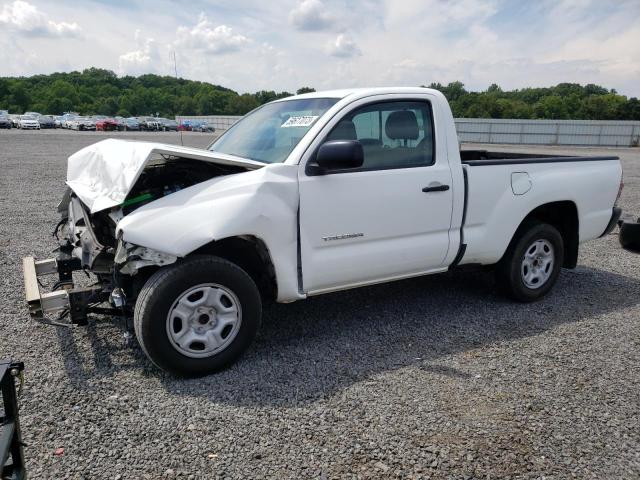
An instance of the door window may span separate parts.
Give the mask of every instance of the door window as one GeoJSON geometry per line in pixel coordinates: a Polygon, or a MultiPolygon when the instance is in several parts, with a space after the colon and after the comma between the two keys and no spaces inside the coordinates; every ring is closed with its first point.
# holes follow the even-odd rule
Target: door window
{"type": "Polygon", "coordinates": [[[358,140],[363,146],[364,156],[363,167],[349,171],[401,168],[405,168],[432,165],[434,161],[434,145],[433,124],[430,103],[425,101],[394,101],[377,103],[358,108],[345,116],[330,132],[325,140],[358,140]]]}

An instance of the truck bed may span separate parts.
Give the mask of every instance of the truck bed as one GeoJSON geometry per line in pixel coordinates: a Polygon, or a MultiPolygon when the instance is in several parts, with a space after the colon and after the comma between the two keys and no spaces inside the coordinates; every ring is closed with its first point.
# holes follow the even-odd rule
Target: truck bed
{"type": "Polygon", "coordinates": [[[503,152],[494,152],[483,150],[461,150],[461,157],[466,183],[465,211],[463,232],[466,251],[461,263],[493,264],[499,260],[518,226],[534,207],[552,203],[557,205],[567,203],[574,209],[578,217],[578,242],[597,238],[603,234],[611,220],[622,173],[618,157],[612,156],[566,156],[503,152]]]}
{"type": "Polygon", "coordinates": [[[461,150],[460,153],[462,163],[472,166],[497,165],[522,164],[549,163],[573,162],[592,161],[619,160],[618,156],[578,156],[556,155],[548,155],[508,152],[495,152],[484,150],[461,150]]]}

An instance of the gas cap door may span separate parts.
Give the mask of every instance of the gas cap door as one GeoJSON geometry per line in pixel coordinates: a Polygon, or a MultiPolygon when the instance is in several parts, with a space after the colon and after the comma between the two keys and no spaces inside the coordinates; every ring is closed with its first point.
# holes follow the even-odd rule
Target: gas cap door
{"type": "Polygon", "coordinates": [[[532,182],[528,173],[526,172],[512,172],[511,177],[511,187],[514,195],[524,195],[530,190],[532,186],[532,182]]]}

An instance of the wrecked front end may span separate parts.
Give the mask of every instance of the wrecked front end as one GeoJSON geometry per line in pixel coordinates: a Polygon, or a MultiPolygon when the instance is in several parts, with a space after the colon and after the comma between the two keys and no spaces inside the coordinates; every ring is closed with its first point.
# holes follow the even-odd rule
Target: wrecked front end
{"type": "MultiPolygon", "coordinates": [[[[127,242],[123,238],[122,232],[116,233],[119,222],[137,209],[182,190],[220,176],[225,176],[247,171],[245,166],[186,157],[173,154],[148,152],[145,161],[136,166],[140,170],[130,177],[129,183],[120,183],[110,191],[103,175],[95,175],[93,180],[80,185],[70,181],[58,208],[61,218],[54,231],[58,244],[55,257],[43,260],[27,257],[22,260],[26,296],[31,316],[43,323],[58,325],[87,325],[87,315],[92,313],[114,315],[127,319],[131,317],[138,292],[148,277],[159,268],[177,262],[177,256],[127,242]],[[45,276],[57,276],[50,292],[41,292],[41,277],[45,276]],[[100,194],[88,199],[91,188],[100,194]],[[74,280],[74,272],[80,272],[74,280]],[[96,178],[103,182],[100,186],[96,178]]],[[[100,165],[104,169],[113,167],[100,165]]]]}

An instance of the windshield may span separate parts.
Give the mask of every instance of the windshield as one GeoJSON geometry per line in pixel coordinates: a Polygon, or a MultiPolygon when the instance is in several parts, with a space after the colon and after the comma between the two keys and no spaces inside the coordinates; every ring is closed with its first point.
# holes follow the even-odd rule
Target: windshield
{"type": "Polygon", "coordinates": [[[249,114],[234,125],[208,148],[212,151],[233,155],[267,163],[283,163],[289,154],[317,120],[321,116],[339,100],[335,98],[311,98],[309,99],[287,100],[266,104],[249,114]]]}

